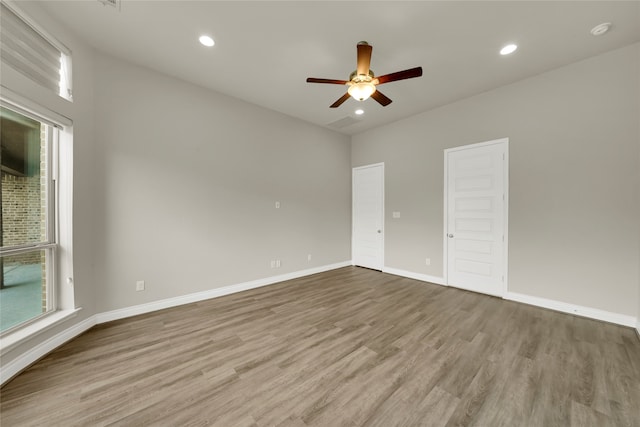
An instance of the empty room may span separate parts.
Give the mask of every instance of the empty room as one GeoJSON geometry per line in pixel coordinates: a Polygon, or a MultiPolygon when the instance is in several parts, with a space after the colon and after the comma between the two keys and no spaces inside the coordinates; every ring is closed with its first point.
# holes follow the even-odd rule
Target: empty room
{"type": "Polygon", "coordinates": [[[5,426],[528,426],[640,426],[640,1],[278,1],[0,0],[0,132],[1,136],[0,297],[0,425],[5,426]]]}

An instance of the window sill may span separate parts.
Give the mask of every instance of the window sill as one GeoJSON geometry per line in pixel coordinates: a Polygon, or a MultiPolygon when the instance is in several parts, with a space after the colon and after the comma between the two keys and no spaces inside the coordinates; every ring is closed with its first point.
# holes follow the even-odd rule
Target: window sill
{"type": "Polygon", "coordinates": [[[6,336],[0,338],[0,355],[1,357],[16,346],[28,339],[33,338],[42,333],[58,325],[63,322],[76,316],[83,308],[77,308],[65,310],[57,311],[43,318],[15,331],[10,333],[6,336]]]}

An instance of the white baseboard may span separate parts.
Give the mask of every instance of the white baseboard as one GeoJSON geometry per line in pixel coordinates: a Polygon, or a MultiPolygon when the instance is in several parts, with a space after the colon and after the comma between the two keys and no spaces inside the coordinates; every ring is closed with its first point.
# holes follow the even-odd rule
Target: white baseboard
{"type": "Polygon", "coordinates": [[[222,296],[302,277],[352,265],[350,261],[337,263],[299,271],[205,291],[121,309],[97,314],[71,327],[29,350],[19,357],[6,364],[0,365],[0,386],[36,361],[63,344],[79,335],[97,324],[163,309],[222,296]]]}
{"type": "Polygon", "coordinates": [[[637,320],[635,317],[588,307],[580,306],[563,302],[516,293],[512,292],[508,292],[504,297],[504,299],[523,303],[579,316],[621,325],[631,327],[636,326],[637,320]]]}
{"type": "Polygon", "coordinates": [[[82,311],[82,307],[78,307],[73,309],[61,310],[46,314],[40,318],[37,318],[33,321],[19,329],[5,336],[0,336],[0,358],[9,352],[14,348],[27,340],[32,339],[61,324],[77,316],[80,311],[82,311]]]}
{"type": "MultiPolygon", "coordinates": [[[[508,292],[502,299],[510,300],[530,305],[584,317],[608,322],[624,326],[635,328],[640,340],[640,317],[636,319],[635,317],[588,307],[581,306],[512,292],[508,292]]],[[[390,274],[445,286],[448,286],[445,282],[443,277],[432,276],[388,267],[384,267],[382,272],[390,274]]]]}
{"type": "MultiPolygon", "coordinates": [[[[0,385],[5,383],[21,371],[53,350],[97,324],[199,301],[205,300],[260,287],[352,265],[351,261],[337,263],[266,278],[182,296],[97,314],[71,327],[34,347],[19,357],[0,367],[0,385]]],[[[591,308],[574,305],[547,299],[509,292],[505,295],[505,299],[554,310],[631,327],[635,327],[640,339],[640,320],[633,317],[591,308]]],[[[445,286],[443,278],[391,268],[384,268],[382,272],[390,274],[445,286]]]]}
{"type": "Polygon", "coordinates": [[[422,281],[440,285],[447,286],[445,282],[443,277],[432,276],[424,274],[407,271],[388,267],[383,267],[383,272],[390,274],[422,281]]]}
{"type": "Polygon", "coordinates": [[[166,299],[96,314],[96,322],[98,324],[168,308],[214,298],[248,290],[281,282],[352,265],[350,260],[338,263],[265,278],[209,290],[166,299]]]}
{"type": "Polygon", "coordinates": [[[79,335],[92,327],[96,324],[95,319],[95,315],[75,325],[39,344],[17,358],[6,364],[2,364],[0,368],[0,386],[26,368],[44,356],[73,338],[79,335]]]}

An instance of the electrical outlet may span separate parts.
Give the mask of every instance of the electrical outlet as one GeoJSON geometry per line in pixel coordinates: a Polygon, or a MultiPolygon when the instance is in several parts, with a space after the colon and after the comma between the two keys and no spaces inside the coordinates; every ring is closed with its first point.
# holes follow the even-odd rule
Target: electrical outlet
{"type": "Polygon", "coordinates": [[[276,266],[276,262],[275,260],[271,260],[270,263],[270,268],[275,268],[276,266]]]}
{"type": "Polygon", "coordinates": [[[307,259],[309,261],[311,261],[312,257],[312,255],[310,254],[308,254],[307,259]]]}
{"type": "Polygon", "coordinates": [[[136,291],[144,291],[145,289],[145,281],[137,281],[136,284],[136,291]]]}
{"type": "Polygon", "coordinates": [[[431,265],[431,261],[430,258],[426,258],[425,261],[425,262],[427,266],[431,265]]]}
{"type": "Polygon", "coordinates": [[[276,264],[276,268],[280,268],[281,266],[281,262],[280,260],[276,260],[275,262],[276,264]]]}
{"type": "Polygon", "coordinates": [[[280,203],[281,202],[277,201],[275,203],[275,208],[278,209],[280,208],[280,203]]]}

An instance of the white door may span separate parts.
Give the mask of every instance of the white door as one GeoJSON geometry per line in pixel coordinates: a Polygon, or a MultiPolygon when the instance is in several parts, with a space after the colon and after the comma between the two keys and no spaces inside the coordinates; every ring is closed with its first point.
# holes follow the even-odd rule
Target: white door
{"type": "Polygon", "coordinates": [[[497,296],[502,296],[506,293],[507,253],[507,238],[508,138],[494,141],[445,150],[445,204],[446,214],[445,235],[447,283],[452,286],[497,296]]]}
{"type": "Polygon", "coordinates": [[[354,265],[365,267],[377,270],[382,270],[383,264],[384,232],[383,228],[384,218],[384,163],[353,168],[352,181],[353,214],[352,227],[352,260],[354,265]]]}

